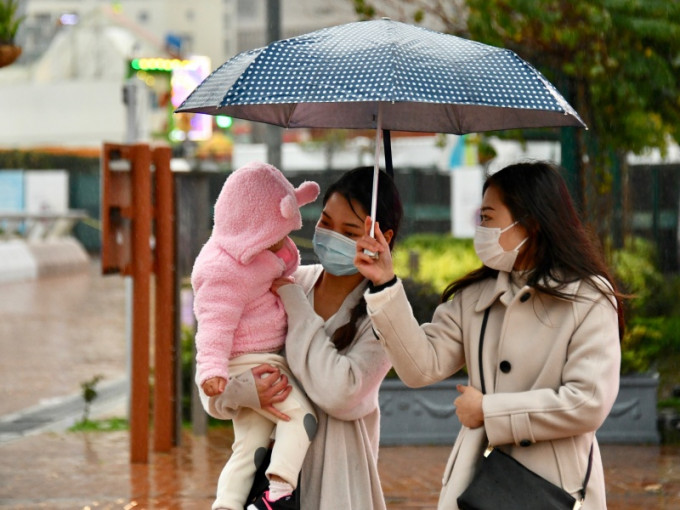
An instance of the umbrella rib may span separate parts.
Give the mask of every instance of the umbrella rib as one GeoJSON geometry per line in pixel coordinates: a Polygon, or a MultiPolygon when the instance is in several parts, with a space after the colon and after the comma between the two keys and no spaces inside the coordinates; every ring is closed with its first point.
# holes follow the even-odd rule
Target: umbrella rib
{"type": "Polygon", "coordinates": [[[291,106],[288,111],[288,113],[286,116],[285,123],[284,125],[287,129],[290,125],[290,123],[293,115],[299,103],[291,103],[290,106],[291,106]]]}

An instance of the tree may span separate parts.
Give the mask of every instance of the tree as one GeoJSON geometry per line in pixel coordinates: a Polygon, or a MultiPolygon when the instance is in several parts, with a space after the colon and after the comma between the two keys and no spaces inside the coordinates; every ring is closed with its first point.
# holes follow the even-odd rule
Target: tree
{"type": "MultiPolygon", "coordinates": [[[[680,142],[680,2],[664,0],[465,0],[455,15],[441,8],[445,0],[411,0],[408,21],[454,28],[449,33],[493,45],[509,48],[541,70],[564,94],[589,126],[589,131],[563,129],[563,166],[570,155],[574,181],[572,190],[586,220],[596,224],[601,234],[612,231],[612,188],[617,182],[618,171],[625,172],[625,154],[630,151],[639,154],[651,148],[659,148],[664,155],[671,140],[680,142]]],[[[384,15],[388,2],[355,0],[355,10],[362,17],[384,15]]]]}

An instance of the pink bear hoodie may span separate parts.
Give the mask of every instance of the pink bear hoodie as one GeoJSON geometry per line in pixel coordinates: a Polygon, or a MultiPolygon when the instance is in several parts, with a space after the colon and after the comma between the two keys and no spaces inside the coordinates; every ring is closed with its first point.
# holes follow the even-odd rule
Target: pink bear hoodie
{"type": "Polygon", "coordinates": [[[221,377],[228,381],[228,363],[231,358],[246,353],[277,352],[284,346],[287,329],[287,318],[281,299],[270,290],[272,281],[279,277],[291,275],[298,268],[300,257],[297,248],[287,234],[302,227],[299,208],[315,200],[319,193],[319,186],[314,182],[304,182],[296,189],[275,166],[257,162],[252,162],[234,171],[227,179],[215,204],[213,232],[199,254],[192,269],[191,281],[194,292],[194,310],[198,325],[196,336],[197,366],[201,384],[212,377],[221,377]],[[275,254],[267,249],[285,237],[284,247],[275,254]]]}

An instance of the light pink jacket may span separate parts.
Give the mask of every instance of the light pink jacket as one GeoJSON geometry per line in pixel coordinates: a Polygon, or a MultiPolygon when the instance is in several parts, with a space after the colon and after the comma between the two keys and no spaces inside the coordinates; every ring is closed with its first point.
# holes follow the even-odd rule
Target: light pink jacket
{"type": "Polygon", "coordinates": [[[196,258],[191,278],[194,294],[194,310],[198,325],[196,339],[198,372],[202,375],[199,384],[213,377],[228,379],[228,360],[241,354],[260,352],[277,352],[283,347],[287,330],[286,313],[279,297],[270,290],[273,279],[293,274],[299,264],[299,252],[287,234],[302,227],[299,207],[315,200],[319,192],[319,186],[313,182],[306,182],[296,189],[287,180],[279,170],[270,165],[254,162],[234,171],[226,181],[216,203],[213,233],[196,258]],[[285,237],[284,247],[275,254],[267,249],[285,237]]]}

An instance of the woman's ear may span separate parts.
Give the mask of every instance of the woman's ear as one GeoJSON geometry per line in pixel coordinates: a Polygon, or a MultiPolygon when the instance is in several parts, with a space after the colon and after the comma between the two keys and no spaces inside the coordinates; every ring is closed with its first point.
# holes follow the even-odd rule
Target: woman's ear
{"type": "Polygon", "coordinates": [[[392,229],[390,229],[384,232],[383,231],[383,235],[388,244],[389,245],[393,237],[394,233],[392,229]]]}

